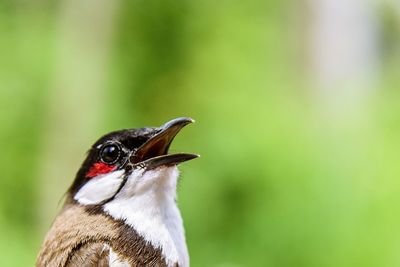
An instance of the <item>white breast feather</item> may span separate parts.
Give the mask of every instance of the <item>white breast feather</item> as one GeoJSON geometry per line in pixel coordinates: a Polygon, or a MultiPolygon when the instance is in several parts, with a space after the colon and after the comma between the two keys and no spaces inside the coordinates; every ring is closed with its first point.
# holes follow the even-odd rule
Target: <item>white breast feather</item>
{"type": "Polygon", "coordinates": [[[113,248],[109,248],[109,266],[112,267],[131,267],[131,266],[127,261],[121,260],[118,256],[112,249],[113,248]]]}

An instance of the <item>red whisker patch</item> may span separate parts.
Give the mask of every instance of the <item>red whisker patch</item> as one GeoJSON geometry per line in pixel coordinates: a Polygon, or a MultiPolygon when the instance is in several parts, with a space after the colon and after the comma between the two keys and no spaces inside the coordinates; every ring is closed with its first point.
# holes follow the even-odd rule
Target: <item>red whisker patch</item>
{"type": "Polygon", "coordinates": [[[108,173],[115,170],[118,167],[114,165],[109,165],[105,163],[101,162],[96,162],[98,163],[94,163],[93,165],[86,174],[86,178],[92,178],[99,175],[108,173]]]}

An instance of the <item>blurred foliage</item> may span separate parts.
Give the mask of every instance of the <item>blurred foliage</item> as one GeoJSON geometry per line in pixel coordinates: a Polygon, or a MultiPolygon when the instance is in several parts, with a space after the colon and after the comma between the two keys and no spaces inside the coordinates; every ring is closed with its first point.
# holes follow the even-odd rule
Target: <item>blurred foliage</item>
{"type": "MultiPolygon", "coordinates": [[[[400,232],[400,167],[398,163],[400,147],[400,128],[399,17],[390,12],[382,11],[383,40],[392,53],[382,61],[382,72],[372,97],[354,114],[349,110],[335,119],[326,116],[307,88],[302,68],[292,57],[296,47],[289,36],[295,22],[289,18],[292,11],[285,1],[148,1],[118,2],[106,72],[105,101],[95,94],[90,100],[76,98],[76,108],[66,111],[70,121],[89,111],[93,102],[103,103],[98,114],[100,122],[96,129],[87,129],[93,139],[88,139],[86,149],[100,135],[113,129],[158,125],[177,116],[192,116],[198,123],[187,128],[177,139],[171,150],[197,152],[203,157],[181,167],[183,176],[179,186],[179,202],[184,218],[192,266],[365,266],[400,266],[400,232]]],[[[0,108],[2,153],[0,157],[2,176],[0,180],[0,266],[32,266],[43,237],[39,224],[42,208],[38,200],[42,193],[41,166],[46,165],[42,156],[47,140],[53,78],[56,63],[59,20],[63,5],[42,1],[1,1],[0,6],[0,108]]],[[[79,168],[71,162],[65,162],[74,172],[79,168]]],[[[61,178],[71,182],[73,177],[60,173],[61,178]]],[[[53,218],[45,218],[49,224],[53,218]]]]}

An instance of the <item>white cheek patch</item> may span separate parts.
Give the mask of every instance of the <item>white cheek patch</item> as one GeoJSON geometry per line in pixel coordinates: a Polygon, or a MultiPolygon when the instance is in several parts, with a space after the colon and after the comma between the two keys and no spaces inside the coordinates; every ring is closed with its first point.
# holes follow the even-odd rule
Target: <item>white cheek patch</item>
{"type": "Polygon", "coordinates": [[[97,204],[114,196],[119,188],[123,180],[123,175],[125,171],[124,170],[115,171],[104,175],[99,175],[95,177],[90,179],[77,193],[73,198],[80,203],[86,205],[97,204]]]}

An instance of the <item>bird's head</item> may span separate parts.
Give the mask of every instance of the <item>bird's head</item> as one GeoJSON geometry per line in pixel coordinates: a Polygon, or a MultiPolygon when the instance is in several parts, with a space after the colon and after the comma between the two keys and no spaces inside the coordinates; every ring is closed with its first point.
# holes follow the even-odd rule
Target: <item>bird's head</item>
{"type": "Polygon", "coordinates": [[[84,205],[101,205],[109,202],[117,198],[125,198],[145,194],[150,190],[169,191],[164,189],[170,187],[175,187],[176,183],[177,171],[176,166],[180,163],[196,158],[199,155],[186,153],[168,154],[169,147],[174,138],[183,127],[193,122],[191,118],[178,118],[164,124],[163,126],[156,128],[146,128],[128,129],[112,132],[103,136],[92,146],[75,179],[68,192],[69,198],[84,205]]]}

